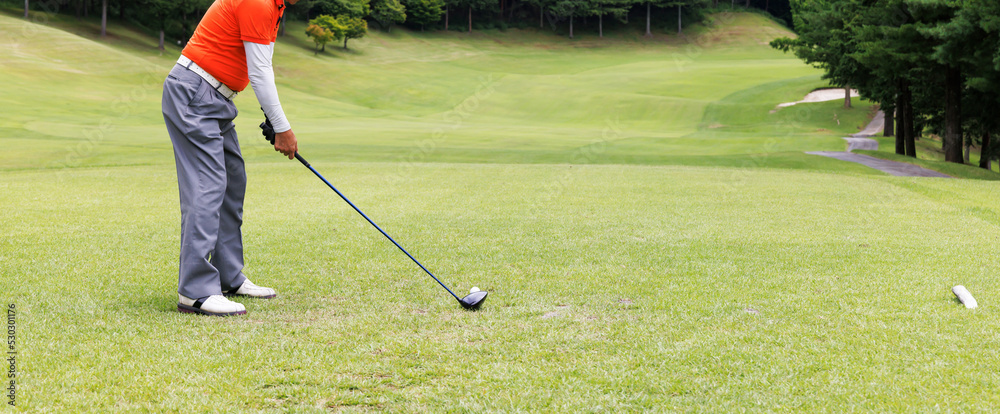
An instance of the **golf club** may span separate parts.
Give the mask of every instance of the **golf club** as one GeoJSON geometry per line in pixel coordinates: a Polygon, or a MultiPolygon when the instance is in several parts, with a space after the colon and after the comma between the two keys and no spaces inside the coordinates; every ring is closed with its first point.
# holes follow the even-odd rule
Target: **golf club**
{"type": "MultiPolygon", "coordinates": [[[[463,308],[471,310],[478,310],[486,298],[489,292],[483,291],[472,292],[461,299],[440,280],[373,221],[315,169],[309,163],[309,162],[296,152],[294,156],[301,163],[311,171],[318,177],[383,235],[405,254],[459,302],[463,308]]],[[[275,141],[275,134],[272,126],[269,120],[265,116],[265,122],[260,125],[264,136],[273,146],[275,141]]]]}

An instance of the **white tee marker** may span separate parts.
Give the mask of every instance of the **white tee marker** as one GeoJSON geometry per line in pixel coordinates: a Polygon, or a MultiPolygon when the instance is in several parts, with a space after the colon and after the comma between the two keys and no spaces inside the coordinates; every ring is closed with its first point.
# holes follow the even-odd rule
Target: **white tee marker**
{"type": "Polygon", "coordinates": [[[957,285],[952,288],[952,292],[957,296],[960,302],[964,304],[966,308],[971,309],[977,308],[978,304],[975,298],[971,294],[963,285],[957,285]]]}

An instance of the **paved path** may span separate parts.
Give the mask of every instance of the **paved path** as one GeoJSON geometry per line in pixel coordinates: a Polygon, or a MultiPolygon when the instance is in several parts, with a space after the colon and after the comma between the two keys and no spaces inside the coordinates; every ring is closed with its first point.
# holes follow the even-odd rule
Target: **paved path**
{"type": "Polygon", "coordinates": [[[865,150],[878,150],[878,142],[870,138],[882,131],[885,121],[883,112],[879,111],[863,131],[844,138],[849,144],[846,152],[827,151],[807,152],[807,154],[818,155],[861,164],[887,173],[896,176],[930,177],[952,178],[942,173],[907,163],[885,160],[861,154],[855,154],[851,152],[856,149],[865,150]]]}
{"type": "Polygon", "coordinates": [[[878,141],[871,138],[882,132],[885,120],[883,111],[878,111],[872,121],[861,131],[844,138],[848,143],[847,153],[856,149],[865,150],[878,150],[878,141]]]}
{"type": "MultiPolygon", "coordinates": [[[[931,177],[952,178],[942,173],[907,163],[885,160],[861,154],[855,154],[851,152],[856,149],[863,150],[878,150],[878,141],[872,138],[883,131],[885,120],[883,111],[878,111],[872,121],[861,131],[844,138],[848,144],[847,150],[843,152],[828,151],[806,152],[807,154],[818,155],[861,164],[887,173],[896,176],[931,177]]],[[[837,99],[844,99],[844,89],[827,89],[812,92],[801,101],[780,104],[773,112],[780,108],[794,105],[798,103],[827,101],[837,99]]],[[[857,92],[852,89],[852,96],[856,96],[857,92]]]]}
{"type": "Polygon", "coordinates": [[[842,138],[847,141],[848,145],[846,152],[851,152],[856,149],[861,150],[878,150],[878,141],[870,138],[850,137],[842,138]]]}
{"type": "Polygon", "coordinates": [[[878,111],[871,122],[865,127],[865,129],[858,133],[852,134],[851,137],[860,138],[869,138],[877,135],[883,132],[885,120],[885,115],[883,111],[878,111]]]}
{"type": "Polygon", "coordinates": [[[952,178],[942,173],[911,164],[900,162],[885,160],[861,154],[856,154],[848,152],[824,151],[806,152],[808,154],[824,156],[846,161],[859,163],[879,170],[895,176],[926,177],[931,177],[952,178]]]}

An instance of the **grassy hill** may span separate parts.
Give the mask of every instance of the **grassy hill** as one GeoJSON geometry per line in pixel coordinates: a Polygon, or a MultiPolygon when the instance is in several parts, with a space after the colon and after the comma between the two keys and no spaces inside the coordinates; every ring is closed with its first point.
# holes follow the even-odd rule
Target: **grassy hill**
{"type": "Polygon", "coordinates": [[[689,28],[687,37],[665,36],[649,40],[624,33],[570,40],[539,31],[379,34],[318,56],[294,24],[276,50],[279,90],[306,157],[372,218],[460,294],[475,285],[491,293],[481,312],[468,313],[300,165],[278,156],[258,138],[259,111],[250,91],[236,99],[243,113],[237,121],[249,175],[243,226],[248,276],[280,294],[274,300],[242,300],[250,313],[238,318],[198,318],[176,312],[178,209],[173,155],[159,113],[160,85],[180,50],[157,53],[153,40],[128,27],[112,26],[110,40],[96,39],[94,22],[53,16],[43,26],[0,15],[0,101],[5,113],[0,122],[0,229],[0,303],[17,305],[17,406],[28,412],[736,412],[872,412],[995,411],[1000,407],[997,309],[1000,194],[993,181],[891,177],[861,166],[802,154],[804,150],[844,149],[841,137],[863,126],[872,108],[862,100],[845,112],[838,101],[771,110],[823,84],[817,71],[765,46],[767,39],[789,33],[766,18],[740,13],[714,15],[706,26],[689,28]],[[963,283],[981,302],[974,312],[958,305],[948,289],[963,283]]]}
{"type": "MultiPolygon", "coordinates": [[[[276,50],[275,62],[281,98],[303,144],[303,151],[325,159],[348,161],[391,161],[415,157],[428,162],[621,163],[705,165],[739,165],[752,161],[765,166],[865,171],[800,153],[805,150],[843,149],[839,136],[857,131],[869,117],[868,103],[858,102],[855,109],[844,111],[834,102],[769,112],[778,103],[796,100],[810,90],[823,85],[816,70],[766,46],[766,40],[789,32],[771,21],[755,14],[718,14],[686,38],[668,37],[651,42],[619,37],[570,40],[539,31],[453,33],[374,32],[345,50],[335,47],[316,57],[301,24],[291,24],[276,50]],[[581,160],[579,153],[595,146],[601,149],[581,160]],[[430,139],[434,150],[422,150],[430,139]]],[[[148,52],[153,45],[126,28],[113,27],[110,43],[93,38],[93,27],[76,27],[82,36],[4,16],[0,22],[10,54],[0,67],[17,81],[3,86],[3,104],[14,109],[5,119],[3,138],[24,151],[2,155],[4,168],[32,168],[40,160],[60,159],[69,166],[168,163],[172,160],[158,111],[159,85],[180,50],[171,46],[162,56],[148,52]],[[92,150],[67,150],[82,145],[81,140],[96,144],[92,150]]],[[[270,153],[254,138],[261,115],[250,89],[236,100],[243,114],[238,123],[247,157],[270,153]]],[[[52,19],[55,26],[73,27],[71,21],[52,19]]]]}

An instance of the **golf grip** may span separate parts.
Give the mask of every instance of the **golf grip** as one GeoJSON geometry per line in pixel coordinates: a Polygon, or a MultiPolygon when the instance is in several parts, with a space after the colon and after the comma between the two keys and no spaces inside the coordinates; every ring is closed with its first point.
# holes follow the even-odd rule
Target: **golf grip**
{"type": "Polygon", "coordinates": [[[306,161],[303,157],[296,152],[294,156],[301,163],[311,171],[334,191],[358,213],[363,217],[374,227],[378,230],[389,240],[423,270],[429,275],[450,294],[457,300],[461,302],[461,299],[456,295],[443,283],[400,245],[357,207],[345,196],[337,189],[306,161]]]}

